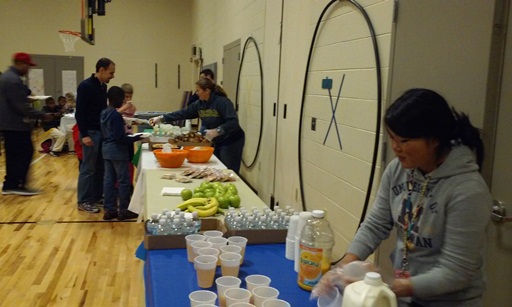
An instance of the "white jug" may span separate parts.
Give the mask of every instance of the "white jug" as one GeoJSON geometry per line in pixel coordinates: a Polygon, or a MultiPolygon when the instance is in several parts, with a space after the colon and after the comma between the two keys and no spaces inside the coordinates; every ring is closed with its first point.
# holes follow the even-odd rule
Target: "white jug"
{"type": "Polygon", "coordinates": [[[363,280],[350,284],[344,289],[342,305],[344,307],[397,307],[397,302],[395,294],[391,291],[387,285],[383,283],[382,279],[379,273],[373,272],[368,272],[363,280]]]}

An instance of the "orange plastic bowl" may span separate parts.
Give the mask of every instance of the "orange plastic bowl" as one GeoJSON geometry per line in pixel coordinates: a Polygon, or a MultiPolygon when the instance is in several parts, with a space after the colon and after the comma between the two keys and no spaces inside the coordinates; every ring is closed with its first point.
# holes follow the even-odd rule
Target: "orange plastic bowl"
{"type": "Polygon", "coordinates": [[[187,158],[188,161],[194,163],[205,163],[209,161],[214,151],[214,147],[204,146],[198,146],[200,147],[192,146],[186,146],[185,145],[184,150],[188,151],[187,158]]]}
{"type": "Polygon", "coordinates": [[[188,151],[176,149],[173,149],[171,153],[166,153],[162,152],[162,149],[154,149],[153,152],[159,163],[161,167],[166,168],[177,168],[181,167],[184,162],[186,157],[187,157],[188,151]]]}

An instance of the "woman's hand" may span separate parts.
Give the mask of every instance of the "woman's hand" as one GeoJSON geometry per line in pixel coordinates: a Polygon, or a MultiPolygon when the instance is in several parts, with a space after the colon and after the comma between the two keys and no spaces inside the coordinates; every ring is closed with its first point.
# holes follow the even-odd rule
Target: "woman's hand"
{"type": "Polygon", "coordinates": [[[204,137],[210,141],[212,140],[219,135],[219,133],[217,129],[206,129],[205,131],[205,135],[204,137]]]}
{"type": "Polygon", "coordinates": [[[413,295],[413,291],[412,284],[410,280],[410,278],[399,278],[394,280],[391,286],[391,290],[395,293],[397,297],[409,297],[413,295]]]}
{"type": "Polygon", "coordinates": [[[158,123],[162,120],[163,116],[156,116],[158,117],[154,117],[150,119],[149,120],[149,124],[152,126],[156,125],[158,123]]]}

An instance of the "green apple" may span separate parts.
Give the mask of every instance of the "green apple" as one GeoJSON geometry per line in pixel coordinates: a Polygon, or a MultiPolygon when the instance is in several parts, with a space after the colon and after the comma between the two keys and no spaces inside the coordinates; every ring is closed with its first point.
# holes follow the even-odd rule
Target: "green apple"
{"type": "Polygon", "coordinates": [[[232,195],[228,197],[229,201],[229,204],[231,207],[238,208],[240,207],[241,200],[239,196],[237,195],[232,195]]]}
{"type": "Polygon", "coordinates": [[[194,193],[199,193],[203,191],[204,190],[199,187],[195,187],[197,188],[194,188],[193,192],[194,190],[194,193]]]}
{"type": "Polygon", "coordinates": [[[193,198],[204,198],[206,197],[204,193],[202,192],[198,192],[193,194],[193,198]]]}
{"type": "Polygon", "coordinates": [[[228,209],[230,204],[230,202],[228,198],[224,196],[216,196],[216,198],[219,203],[219,207],[222,209],[228,209]]]}
{"type": "Polygon", "coordinates": [[[191,198],[192,198],[193,194],[193,191],[189,189],[183,189],[180,194],[181,194],[182,199],[185,201],[191,198]]]}
{"type": "Polygon", "coordinates": [[[211,189],[207,189],[205,193],[204,192],[205,197],[209,198],[210,197],[214,197],[215,195],[215,191],[211,189]]]}

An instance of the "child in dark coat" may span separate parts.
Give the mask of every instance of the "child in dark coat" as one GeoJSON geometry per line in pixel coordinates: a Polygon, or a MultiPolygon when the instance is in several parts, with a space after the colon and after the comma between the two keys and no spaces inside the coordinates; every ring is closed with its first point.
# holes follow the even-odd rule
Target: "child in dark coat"
{"type": "Polygon", "coordinates": [[[104,182],[104,206],[105,212],[103,218],[105,220],[110,220],[114,219],[123,220],[137,218],[137,214],[128,210],[131,194],[131,186],[128,163],[129,161],[129,148],[135,142],[139,140],[141,136],[127,135],[125,131],[125,124],[122,115],[116,109],[122,106],[125,94],[121,87],[113,86],[107,91],[109,104],[108,108],[102,111],[100,119],[102,132],[104,140],[102,146],[102,152],[104,160],[105,169],[104,182]],[[119,211],[117,204],[117,197],[119,197],[119,211]],[[116,181],[118,187],[116,189],[116,181]]]}

